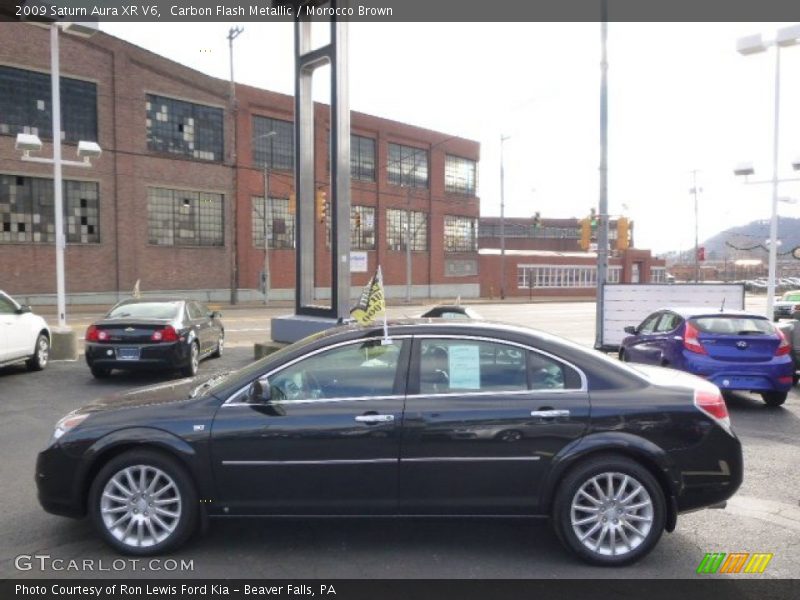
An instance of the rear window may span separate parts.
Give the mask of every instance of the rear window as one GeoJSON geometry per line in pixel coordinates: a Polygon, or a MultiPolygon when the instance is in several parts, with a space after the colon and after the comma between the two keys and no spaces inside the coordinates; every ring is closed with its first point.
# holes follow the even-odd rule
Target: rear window
{"type": "Polygon", "coordinates": [[[760,334],[774,334],[775,330],[773,326],[766,318],[750,317],[711,316],[697,318],[690,321],[699,331],[704,333],[737,335],[760,334]]]}
{"type": "Polygon", "coordinates": [[[179,302],[151,302],[145,303],[126,304],[117,306],[108,313],[107,318],[113,319],[124,318],[166,319],[172,319],[176,317],[180,306],[179,302]]]}
{"type": "Polygon", "coordinates": [[[800,302],[800,293],[788,293],[783,296],[782,300],[785,301],[796,302],[800,302]]]}

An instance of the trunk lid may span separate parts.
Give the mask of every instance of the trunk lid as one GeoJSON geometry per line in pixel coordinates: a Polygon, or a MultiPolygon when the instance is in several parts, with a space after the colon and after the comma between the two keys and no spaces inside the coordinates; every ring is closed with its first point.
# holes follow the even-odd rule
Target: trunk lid
{"type": "Polygon", "coordinates": [[[772,360],[782,339],[775,328],[769,320],[754,316],[732,315],[713,315],[693,318],[690,322],[698,331],[697,339],[706,351],[709,357],[718,360],[736,362],[764,362],[772,360]]]}

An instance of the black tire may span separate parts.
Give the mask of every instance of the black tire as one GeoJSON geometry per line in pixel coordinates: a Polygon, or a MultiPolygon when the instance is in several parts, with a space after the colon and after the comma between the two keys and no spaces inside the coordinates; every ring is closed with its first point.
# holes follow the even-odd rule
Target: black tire
{"type": "MultiPolygon", "coordinates": [[[[113,458],[101,468],[91,485],[88,502],[88,510],[91,520],[105,542],[118,551],[124,554],[143,556],[156,555],[174,550],[183,544],[195,530],[198,522],[198,502],[196,489],[185,468],[174,458],[161,452],[145,449],[139,449],[126,452],[113,458]],[[179,517],[169,523],[175,527],[164,539],[150,545],[137,546],[119,539],[109,528],[103,518],[102,507],[104,489],[113,476],[129,468],[135,469],[142,466],[160,471],[170,478],[177,489],[176,495],[179,499],[179,503],[170,506],[174,511],[178,507],[179,517]]],[[[144,512],[123,522],[122,524],[144,519],[144,512]]]]}
{"type": "Polygon", "coordinates": [[[33,354],[25,363],[28,370],[33,371],[41,371],[46,367],[49,361],[50,342],[48,337],[44,333],[40,333],[37,338],[35,345],[33,354]]]}
{"type": "Polygon", "coordinates": [[[199,343],[195,341],[191,343],[189,363],[181,370],[181,374],[185,377],[195,377],[199,369],[200,356],[199,343]]]}
{"type": "Polygon", "coordinates": [[[622,362],[629,362],[629,358],[626,351],[624,349],[619,351],[619,360],[622,362]]]}
{"type": "Polygon", "coordinates": [[[767,406],[772,407],[778,407],[784,404],[788,396],[788,392],[766,392],[761,394],[763,400],[767,406]]]}
{"type": "Polygon", "coordinates": [[[98,379],[104,379],[109,377],[111,373],[111,369],[107,368],[99,367],[95,366],[91,366],[90,369],[93,376],[98,379]]]}
{"type": "MultiPolygon", "coordinates": [[[[623,456],[608,454],[589,458],[575,466],[561,481],[554,501],[552,519],[557,536],[564,546],[588,563],[603,566],[619,566],[632,563],[642,558],[652,550],[662,535],[666,519],[666,504],[662,488],[649,471],[638,463],[623,456]],[[614,482],[619,481],[620,488],[618,498],[622,501],[639,483],[644,490],[630,499],[630,516],[626,519],[624,514],[614,512],[618,505],[611,506],[613,501],[610,497],[607,510],[602,518],[598,512],[598,524],[580,524],[581,515],[587,515],[579,510],[575,512],[579,525],[572,526],[573,502],[584,485],[590,485],[593,478],[602,475],[602,481],[606,482],[608,473],[612,474],[612,493],[616,490],[614,482]],[[615,540],[620,529],[629,541],[622,554],[608,554],[609,549],[591,550],[579,537],[576,527],[587,527],[586,531],[594,527],[600,527],[600,533],[614,529],[615,540]],[[643,508],[635,508],[637,503],[649,499],[649,505],[643,508]],[[650,528],[646,531],[642,517],[650,519],[650,528]],[[629,528],[634,522],[638,530],[636,536],[629,528]],[[608,518],[607,525],[599,520],[608,518]],[[618,524],[612,525],[611,520],[618,524]]],[[[606,538],[601,536],[598,542],[599,547],[606,538]]],[[[592,534],[588,539],[594,542],[592,534]]],[[[607,482],[602,486],[607,489],[607,482]]],[[[612,539],[609,532],[607,538],[612,539]]]]}
{"type": "Polygon", "coordinates": [[[223,329],[220,333],[216,350],[210,355],[213,358],[219,358],[222,356],[224,349],[224,342],[225,334],[223,329]]]}

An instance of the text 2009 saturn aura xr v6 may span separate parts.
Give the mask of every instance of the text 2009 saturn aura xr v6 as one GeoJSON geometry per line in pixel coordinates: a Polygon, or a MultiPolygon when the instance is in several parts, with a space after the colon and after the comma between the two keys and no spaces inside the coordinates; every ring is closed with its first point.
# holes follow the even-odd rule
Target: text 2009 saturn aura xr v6
{"type": "Polygon", "coordinates": [[[188,379],[94,402],[65,416],[58,424],[49,446],[39,455],[36,472],[40,503],[50,512],[77,517],[89,515],[103,538],[119,551],[140,556],[176,549],[208,517],[265,516],[470,516],[549,517],[561,542],[578,556],[595,564],[618,565],[631,562],[651,551],[664,530],[673,531],[679,513],[720,504],[736,492],[742,480],[742,452],[718,388],[695,376],[658,367],[629,367],[592,350],[534,330],[476,321],[411,320],[391,324],[386,338],[381,328],[344,326],[307,338],[239,371],[221,374],[200,385],[188,379]]]}

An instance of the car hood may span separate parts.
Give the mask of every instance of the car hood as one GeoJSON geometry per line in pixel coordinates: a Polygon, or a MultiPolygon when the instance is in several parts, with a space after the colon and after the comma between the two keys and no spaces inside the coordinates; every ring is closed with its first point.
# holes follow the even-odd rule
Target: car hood
{"type": "Polygon", "coordinates": [[[192,391],[200,383],[190,378],[161,383],[125,392],[100,397],[82,408],[77,412],[86,413],[92,413],[104,411],[173,403],[188,400],[192,391]]]}

